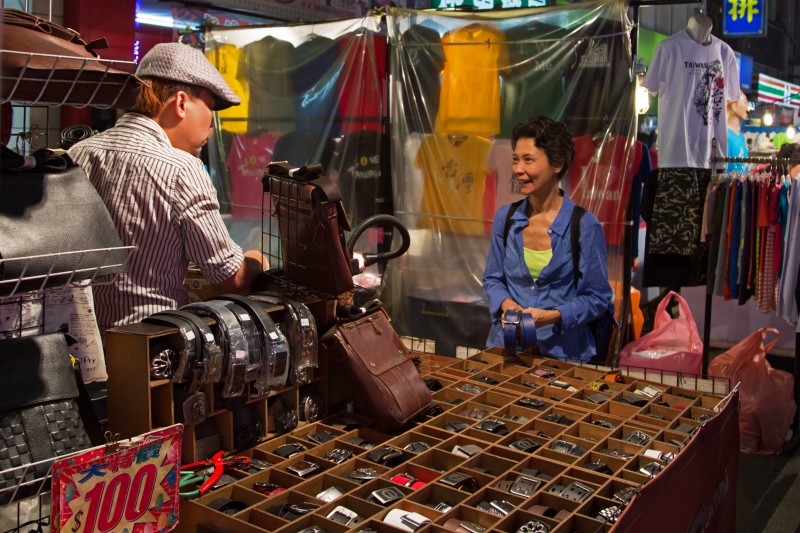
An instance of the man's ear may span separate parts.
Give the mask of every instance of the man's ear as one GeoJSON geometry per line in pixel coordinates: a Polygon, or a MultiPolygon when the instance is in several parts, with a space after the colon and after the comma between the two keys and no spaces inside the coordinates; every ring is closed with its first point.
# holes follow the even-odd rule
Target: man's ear
{"type": "Polygon", "coordinates": [[[177,117],[184,118],[186,114],[186,106],[189,96],[186,92],[182,91],[178,91],[175,95],[174,99],[168,103],[168,107],[172,107],[177,117]]]}

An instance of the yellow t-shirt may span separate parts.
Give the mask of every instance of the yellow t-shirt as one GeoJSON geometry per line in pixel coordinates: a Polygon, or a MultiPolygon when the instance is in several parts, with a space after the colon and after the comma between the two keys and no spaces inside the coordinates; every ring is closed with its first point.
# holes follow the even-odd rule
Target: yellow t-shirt
{"type": "Polygon", "coordinates": [[[446,60],[443,72],[439,106],[436,121],[435,131],[441,133],[491,136],[500,132],[500,70],[508,66],[508,48],[506,44],[495,44],[505,42],[505,34],[491,25],[483,24],[471,24],[457,30],[449,32],[443,36],[442,42],[446,60]]]}
{"type": "Polygon", "coordinates": [[[487,235],[491,228],[491,222],[486,223],[484,215],[484,196],[488,166],[488,156],[494,141],[481,137],[469,137],[463,140],[450,138],[446,135],[430,134],[423,139],[415,160],[416,166],[422,171],[423,187],[418,228],[425,228],[448,234],[473,235],[487,235]]]}
{"type": "Polygon", "coordinates": [[[221,128],[232,133],[247,133],[247,128],[249,89],[245,69],[240,67],[243,60],[243,50],[231,44],[217,44],[215,48],[207,50],[207,56],[210,62],[215,65],[218,70],[235,94],[242,99],[242,103],[237,106],[233,106],[218,112],[221,128]]]}
{"type": "Polygon", "coordinates": [[[542,250],[535,250],[527,248],[524,248],[524,257],[525,263],[529,270],[534,280],[537,280],[542,270],[550,261],[553,254],[552,249],[542,250]]]}

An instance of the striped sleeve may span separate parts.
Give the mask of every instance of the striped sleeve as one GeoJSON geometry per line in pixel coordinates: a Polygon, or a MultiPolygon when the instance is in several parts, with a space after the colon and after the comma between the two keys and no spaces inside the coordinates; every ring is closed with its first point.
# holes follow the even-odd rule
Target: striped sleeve
{"type": "Polygon", "coordinates": [[[185,256],[199,267],[209,282],[220,283],[232,277],[239,269],[244,259],[242,248],[232,241],[220,214],[217,194],[206,171],[199,160],[195,159],[176,176],[174,196],[175,202],[174,208],[175,218],[182,236],[185,256]]]}

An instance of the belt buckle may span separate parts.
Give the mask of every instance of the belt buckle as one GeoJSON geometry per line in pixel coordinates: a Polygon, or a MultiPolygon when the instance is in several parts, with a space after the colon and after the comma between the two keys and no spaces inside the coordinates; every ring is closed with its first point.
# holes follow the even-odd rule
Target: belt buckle
{"type": "Polygon", "coordinates": [[[626,441],[631,442],[638,445],[646,445],[652,440],[651,436],[644,432],[639,430],[635,430],[625,438],[626,441]]]}
{"type": "Polygon", "coordinates": [[[476,523],[464,520],[462,520],[459,524],[460,527],[464,529],[470,533],[484,533],[486,530],[486,528],[476,523]]]}
{"type": "Polygon", "coordinates": [[[512,310],[508,309],[503,312],[501,319],[502,326],[511,325],[519,325],[521,322],[521,311],[517,310],[512,310]]]}
{"type": "Polygon", "coordinates": [[[490,500],[490,506],[497,511],[503,515],[501,516],[506,516],[515,510],[515,505],[505,500],[490,500]]]}
{"type": "Polygon", "coordinates": [[[510,493],[524,497],[529,497],[541,486],[542,482],[532,478],[520,475],[514,481],[510,489],[510,493]]]}
{"type": "Polygon", "coordinates": [[[364,519],[355,512],[343,506],[337,506],[325,517],[346,526],[358,524],[364,519]]]}
{"type": "Polygon", "coordinates": [[[415,531],[430,523],[430,519],[418,513],[414,512],[408,512],[408,513],[400,517],[400,521],[405,525],[411,528],[415,531]]]}
{"type": "Polygon", "coordinates": [[[375,501],[384,506],[387,506],[405,497],[405,493],[394,487],[383,487],[372,492],[371,496],[375,501]]]}
{"type": "Polygon", "coordinates": [[[560,496],[580,503],[584,501],[596,491],[588,486],[576,481],[572,483],[564,489],[560,496]]]}

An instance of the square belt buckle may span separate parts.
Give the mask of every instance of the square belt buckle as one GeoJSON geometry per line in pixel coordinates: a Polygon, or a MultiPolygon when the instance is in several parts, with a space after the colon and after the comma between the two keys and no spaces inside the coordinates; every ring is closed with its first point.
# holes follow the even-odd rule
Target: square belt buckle
{"type": "Polygon", "coordinates": [[[430,519],[418,513],[414,512],[410,512],[400,517],[400,521],[405,525],[411,528],[415,531],[421,528],[426,524],[430,523],[430,519]]]}
{"type": "Polygon", "coordinates": [[[502,315],[501,322],[503,326],[510,325],[519,325],[521,322],[521,311],[515,310],[505,310],[502,315]]]}
{"type": "Polygon", "coordinates": [[[542,481],[521,475],[516,478],[511,487],[509,492],[513,494],[525,497],[531,496],[541,485],[542,481]]]}
{"type": "Polygon", "coordinates": [[[384,506],[387,506],[405,497],[405,493],[394,487],[385,487],[371,492],[371,497],[377,502],[384,506]]]}
{"type": "Polygon", "coordinates": [[[566,487],[560,495],[560,496],[580,503],[586,500],[590,495],[594,493],[594,490],[588,486],[578,482],[573,482],[566,487]]]}

